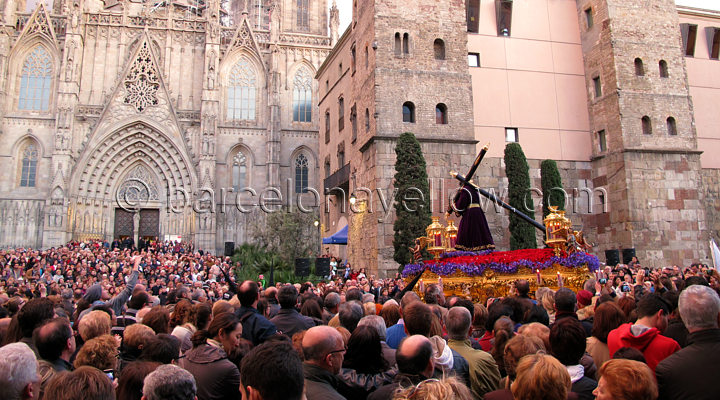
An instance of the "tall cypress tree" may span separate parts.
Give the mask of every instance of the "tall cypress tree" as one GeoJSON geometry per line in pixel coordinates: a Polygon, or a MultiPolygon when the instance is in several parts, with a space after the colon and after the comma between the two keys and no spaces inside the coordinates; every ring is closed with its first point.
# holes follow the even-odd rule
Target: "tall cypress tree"
{"type": "MultiPolygon", "coordinates": [[[[508,194],[509,198],[509,204],[530,217],[534,219],[534,205],[531,197],[530,186],[529,167],[523,151],[519,143],[507,143],[504,154],[505,168],[509,186],[508,194]]],[[[523,220],[519,217],[511,213],[509,228],[511,234],[510,241],[510,246],[511,250],[522,249],[532,249],[537,248],[537,242],[535,234],[535,227],[523,220]]]]}
{"type": "Polygon", "coordinates": [[[543,160],[541,164],[541,183],[543,195],[543,202],[542,206],[543,212],[543,219],[550,213],[549,206],[557,206],[558,210],[565,210],[565,193],[562,189],[562,181],[558,170],[557,163],[553,160],[543,160]]]}
{"type": "Polygon", "coordinates": [[[414,246],[414,240],[418,237],[425,236],[425,229],[431,222],[430,195],[426,163],[419,143],[414,134],[407,132],[398,137],[395,151],[397,157],[395,167],[394,186],[397,191],[394,205],[396,213],[396,219],[394,223],[394,260],[401,265],[405,265],[411,261],[412,257],[409,247],[414,246]],[[410,198],[417,198],[422,200],[412,201],[406,201],[410,198]]]}

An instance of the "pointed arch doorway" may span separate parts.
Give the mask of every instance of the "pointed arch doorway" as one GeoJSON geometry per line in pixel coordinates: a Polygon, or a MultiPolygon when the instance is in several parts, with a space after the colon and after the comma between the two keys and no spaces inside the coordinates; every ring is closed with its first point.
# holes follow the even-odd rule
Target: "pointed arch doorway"
{"type": "Polygon", "coordinates": [[[138,163],[131,167],[121,183],[117,188],[115,197],[117,205],[115,209],[113,238],[127,243],[131,240],[137,245],[151,241],[161,239],[160,224],[160,202],[161,194],[158,189],[157,177],[151,172],[146,164],[138,163]]]}

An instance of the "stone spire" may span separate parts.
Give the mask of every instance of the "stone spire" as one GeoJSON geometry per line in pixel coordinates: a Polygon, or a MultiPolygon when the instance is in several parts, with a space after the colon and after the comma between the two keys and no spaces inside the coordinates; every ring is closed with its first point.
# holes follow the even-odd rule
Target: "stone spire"
{"type": "Polygon", "coordinates": [[[331,46],[333,46],[337,43],[339,36],[339,11],[335,0],[333,0],[332,6],[329,11],[330,21],[330,26],[331,46]]]}

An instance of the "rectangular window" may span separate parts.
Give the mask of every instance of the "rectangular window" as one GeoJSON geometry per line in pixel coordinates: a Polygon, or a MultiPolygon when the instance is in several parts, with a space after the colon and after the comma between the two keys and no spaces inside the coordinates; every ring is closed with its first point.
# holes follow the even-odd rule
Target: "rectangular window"
{"type": "Polygon", "coordinates": [[[516,128],[505,128],[506,138],[506,142],[519,142],[518,129],[516,128]]]}
{"type": "Polygon", "coordinates": [[[343,67],[342,63],[339,63],[338,70],[338,80],[342,77],[343,73],[343,67]]]}
{"type": "Polygon", "coordinates": [[[344,150],[342,150],[338,152],[338,163],[339,169],[343,167],[345,164],[345,157],[344,150]]]}
{"type": "Polygon", "coordinates": [[[597,76],[593,78],[593,84],[595,96],[595,98],[598,98],[602,96],[602,90],[600,78],[601,77],[597,76]]]}
{"type": "Polygon", "coordinates": [[[469,53],[468,56],[468,63],[469,67],[480,67],[480,57],[479,53],[469,53]]]}
{"type": "Polygon", "coordinates": [[[338,103],[339,114],[338,115],[338,131],[340,131],[344,129],[344,99],[340,96],[338,103]]]}
{"type": "Polygon", "coordinates": [[[496,13],[497,35],[500,36],[511,36],[511,25],[513,0],[495,0],[496,13]]]}
{"type": "Polygon", "coordinates": [[[330,139],[330,112],[326,110],[325,117],[325,144],[329,143],[330,139]]]}
{"type": "Polygon", "coordinates": [[[479,33],[479,22],[480,4],[480,0],[466,0],[466,5],[467,31],[471,33],[479,33]]]}
{"type": "Polygon", "coordinates": [[[588,30],[593,27],[593,19],[592,8],[588,8],[584,10],[584,12],[586,21],[586,25],[588,30]]]}
{"type": "Polygon", "coordinates": [[[695,48],[697,33],[697,25],[693,24],[688,24],[684,23],[680,24],[681,32],[685,54],[687,56],[693,57],[695,48]]]}
{"type": "Polygon", "coordinates": [[[309,13],[308,6],[309,0],[297,0],[297,26],[298,30],[302,30],[305,31],[309,30],[309,13]]]}
{"type": "Polygon", "coordinates": [[[720,55],[720,28],[712,27],[706,27],[707,41],[708,39],[709,55],[710,59],[718,60],[720,55]]]}
{"type": "Polygon", "coordinates": [[[351,134],[352,134],[351,138],[352,142],[355,142],[357,138],[357,120],[356,105],[351,106],[351,113],[350,117],[351,121],[351,134]]]}
{"type": "Polygon", "coordinates": [[[598,135],[599,152],[603,152],[607,150],[606,135],[605,130],[601,130],[597,133],[598,135]]]}
{"type": "Polygon", "coordinates": [[[353,42],[353,44],[351,48],[351,65],[352,73],[354,74],[356,70],[356,46],[353,42]]]}

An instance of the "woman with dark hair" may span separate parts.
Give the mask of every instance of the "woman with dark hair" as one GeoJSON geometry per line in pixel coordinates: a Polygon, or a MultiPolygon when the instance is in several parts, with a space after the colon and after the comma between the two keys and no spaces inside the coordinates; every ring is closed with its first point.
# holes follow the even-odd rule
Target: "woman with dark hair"
{"type": "Polygon", "coordinates": [[[385,303],[382,308],[380,315],[384,320],[387,328],[388,328],[396,324],[400,318],[400,311],[399,313],[400,308],[397,303],[385,303]]]}
{"type": "Polygon", "coordinates": [[[307,316],[312,318],[316,326],[323,325],[322,318],[322,309],[318,301],[313,298],[308,298],[303,302],[300,310],[300,314],[307,316]]]}
{"type": "Polygon", "coordinates": [[[124,369],[118,381],[118,385],[116,391],[116,400],[140,400],[143,394],[142,391],[144,378],[162,364],[156,362],[142,361],[136,361],[128,364],[124,369]]]}
{"type": "Polygon", "coordinates": [[[491,350],[491,354],[495,360],[502,377],[507,376],[506,370],[504,366],[504,350],[507,343],[514,335],[514,330],[513,332],[514,325],[513,321],[507,316],[500,317],[495,323],[493,331],[494,335],[493,345],[491,350]]]}
{"type": "Polygon", "coordinates": [[[607,339],[609,332],[617,328],[626,321],[626,316],[619,306],[612,302],[606,302],[599,305],[595,311],[595,314],[592,331],[592,336],[587,338],[586,350],[592,357],[595,363],[598,368],[611,358],[608,350],[607,339]]]}
{"type": "Polygon", "coordinates": [[[142,324],[149,326],[156,334],[165,333],[170,333],[170,314],[168,310],[164,307],[159,305],[154,307],[142,317],[142,324]]]}
{"type": "Polygon", "coordinates": [[[396,369],[390,367],[382,355],[382,349],[380,341],[380,336],[375,328],[367,325],[357,327],[350,336],[341,374],[346,381],[354,383],[365,389],[368,393],[376,388],[385,384],[391,383],[394,377],[398,373],[396,369]]]}
{"type": "MultiPolygon", "coordinates": [[[[193,323],[196,317],[197,309],[188,299],[183,299],[179,301],[175,307],[170,320],[170,326],[172,330],[171,334],[179,339],[181,344],[180,350],[183,354],[192,347],[191,336],[197,331],[197,327],[193,323]]],[[[197,303],[201,305],[206,303],[197,303]]]]}
{"type": "MultiPolygon", "coordinates": [[[[635,323],[632,315],[635,310],[636,306],[636,302],[633,298],[628,296],[624,296],[618,300],[617,304],[624,314],[626,318],[625,322],[635,323]]],[[[636,318],[636,312],[635,314],[635,320],[636,318]]]]}
{"type": "Polygon", "coordinates": [[[197,385],[197,395],[199,399],[207,400],[236,399],[240,382],[240,374],[236,365],[228,359],[228,354],[232,353],[239,345],[242,332],[242,325],[233,313],[221,313],[215,316],[207,329],[198,330],[192,337],[193,348],[186,353],[185,358],[181,359],[180,365],[194,375],[197,385]]]}

